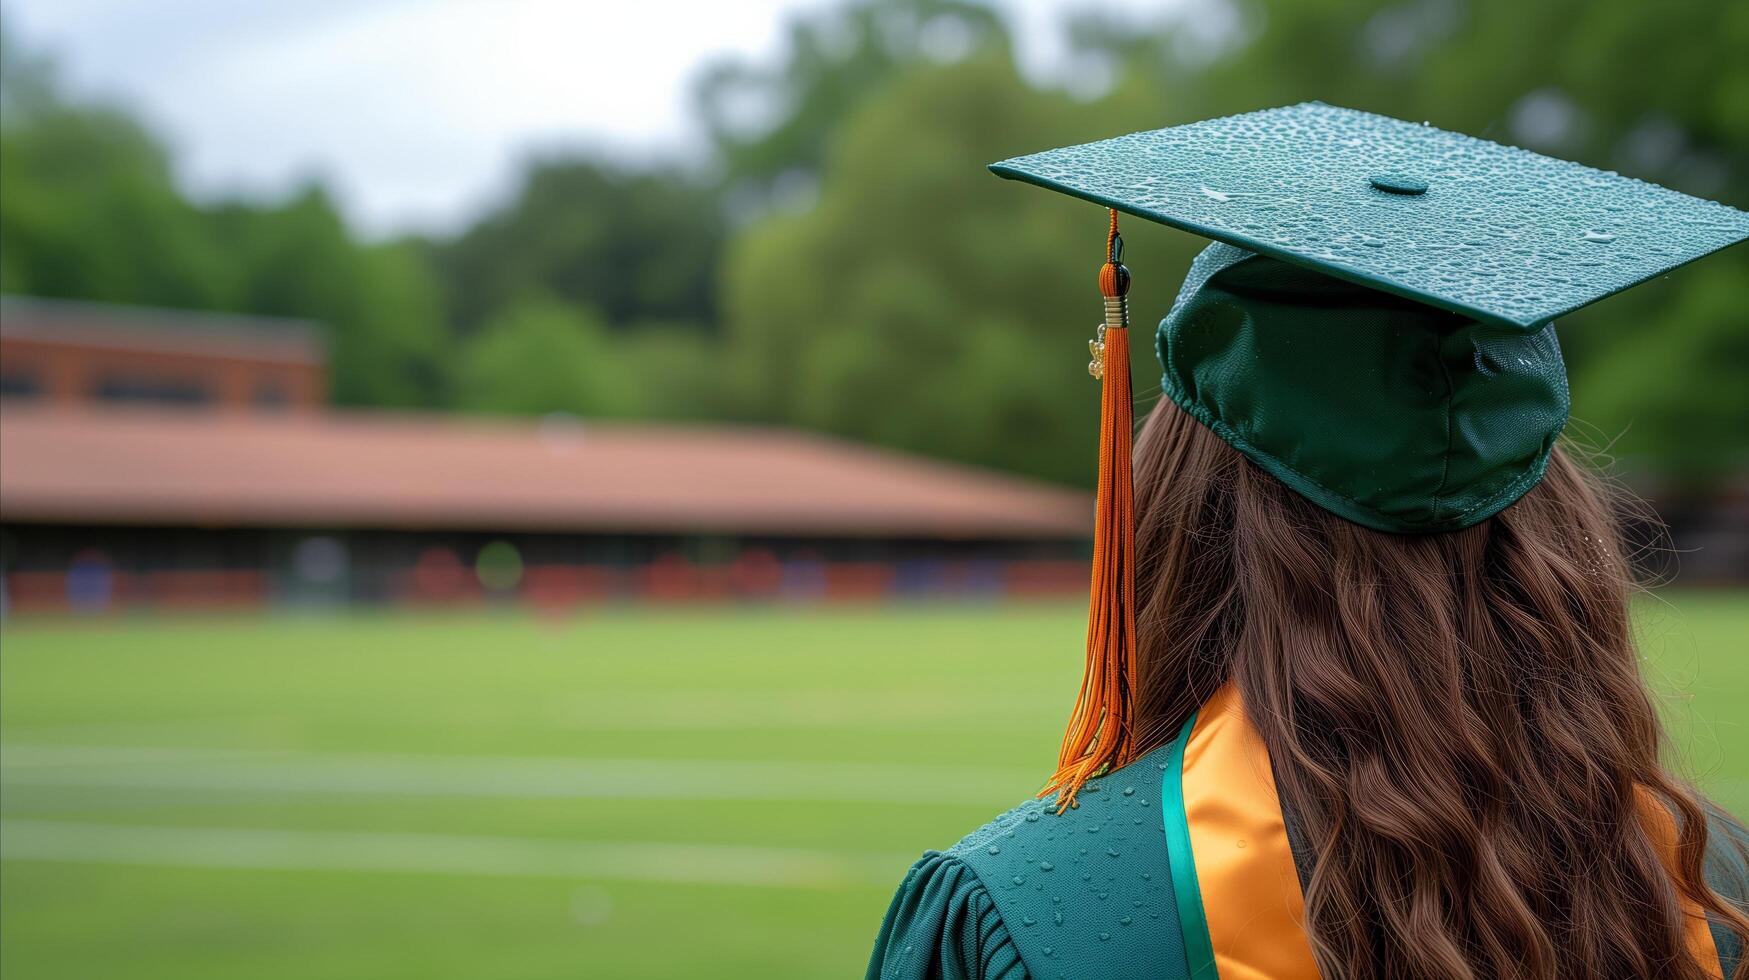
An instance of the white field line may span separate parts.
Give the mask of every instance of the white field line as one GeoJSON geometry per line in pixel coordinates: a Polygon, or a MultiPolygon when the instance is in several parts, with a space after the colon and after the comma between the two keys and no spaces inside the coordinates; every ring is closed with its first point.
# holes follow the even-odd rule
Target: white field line
{"type": "Polygon", "coordinates": [[[367,753],[260,754],[237,756],[223,750],[122,748],[106,760],[96,748],[9,744],[0,755],[0,785],[7,789],[60,788],[125,791],[188,791],[233,794],[313,794],[551,799],[597,799],[815,801],[924,805],[1007,806],[1036,790],[1043,771],[952,766],[784,761],[570,758],[510,756],[433,756],[367,753]]]}
{"type": "Polygon", "coordinates": [[[896,884],[914,857],[751,846],[593,841],[489,836],[223,828],[152,827],[7,819],[0,822],[0,857],[8,860],[256,870],[421,873],[800,888],[896,884]]]}

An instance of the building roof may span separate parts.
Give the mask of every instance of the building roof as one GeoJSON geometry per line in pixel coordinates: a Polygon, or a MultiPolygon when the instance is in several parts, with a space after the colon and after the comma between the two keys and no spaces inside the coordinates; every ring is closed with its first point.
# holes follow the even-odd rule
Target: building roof
{"type": "Polygon", "coordinates": [[[451,416],[370,414],[258,415],[157,410],[69,410],[10,405],[0,415],[0,521],[94,524],[582,531],[617,533],[716,533],[855,537],[1084,538],[1091,528],[1091,498],[1081,491],[784,430],[482,419],[451,416]]]}
{"type": "Polygon", "coordinates": [[[51,342],[70,345],[289,362],[323,364],[326,359],[320,325],[310,320],[175,309],[167,309],[7,295],[0,297],[0,335],[10,339],[51,342]]]}

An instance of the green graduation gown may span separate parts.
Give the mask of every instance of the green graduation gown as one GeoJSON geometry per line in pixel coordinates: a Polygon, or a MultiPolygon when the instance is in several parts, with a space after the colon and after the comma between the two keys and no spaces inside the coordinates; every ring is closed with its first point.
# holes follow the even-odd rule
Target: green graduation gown
{"type": "MultiPolygon", "coordinates": [[[[1194,717],[1176,741],[1082,788],[1079,807],[1057,814],[1051,799],[1025,801],[942,852],[929,852],[910,869],[886,912],[867,972],[867,980],[1238,980],[1315,975],[1302,933],[1288,942],[1268,924],[1274,905],[1294,913],[1312,860],[1290,814],[1279,817],[1284,836],[1273,845],[1253,826],[1246,841],[1220,838],[1221,851],[1187,833],[1187,824],[1226,819],[1207,810],[1211,797],[1224,806],[1228,787],[1199,799],[1195,768],[1236,767],[1190,742],[1194,717]],[[1291,896],[1269,895],[1277,878],[1257,876],[1258,863],[1285,860],[1291,896]],[[1234,906],[1235,895],[1218,893],[1238,879],[1259,895],[1254,909],[1234,906]]],[[[1740,826],[1720,814],[1713,822],[1707,876],[1717,892],[1749,909],[1749,873],[1729,840],[1743,838],[1740,826]]],[[[1741,951],[1731,935],[1714,922],[1704,936],[1707,959],[1716,956],[1722,976],[1730,977],[1741,951]]]]}

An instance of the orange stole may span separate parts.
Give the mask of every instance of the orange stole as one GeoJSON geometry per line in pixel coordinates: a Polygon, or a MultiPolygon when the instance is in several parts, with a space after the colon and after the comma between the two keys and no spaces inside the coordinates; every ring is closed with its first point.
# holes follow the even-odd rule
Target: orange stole
{"type": "Polygon", "coordinates": [[[1304,929],[1303,898],[1266,749],[1260,735],[1245,716],[1236,687],[1224,684],[1200,710],[1184,751],[1182,785],[1184,809],[1204,912],[1219,980],[1316,980],[1319,976],[1304,929]]]}
{"type": "MultiPolygon", "coordinates": [[[[1642,825],[1666,867],[1673,869],[1679,867],[1675,818],[1654,796],[1642,789],[1638,795],[1642,825]]],[[[1707,970],[1708,976],[1722,980],[1723,976],[1722,966],[1704,910],[1685,896],[1678,893],[1678,898],[1685,920],[1684,926],[1686,941],[1692,956],[1707,970]]]]}
{"type": "MultiPolygon", "coordinates": [[[[1195,874],[1219,980],[1317,980],[1319,975],[1304,929],[1304,902],[1266,747],[1244,711],[1235,685],[1224,684],[1200,710],[1184,750],[1182,777],[1184,815],[1195,860],[1195,874]]],[[[1718,955],[1703,911],[1686,897],[1679,899],[1686,918],[1686,937],[1691,954],[1713,977],[1722,978],[1718,955]]],[[[1676,863],[1674,818],[1650,796],[1643,797],[1642,810],[1647,831],[1668,867],[1676,863]]]]}

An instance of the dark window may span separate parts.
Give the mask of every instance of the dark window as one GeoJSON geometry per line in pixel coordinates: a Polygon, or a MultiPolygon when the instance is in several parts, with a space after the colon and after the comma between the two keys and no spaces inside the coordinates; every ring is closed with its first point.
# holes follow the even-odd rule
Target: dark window
{"type": "Polygon", "coordinates": [[[13,398],[33,398],[41,396],[43,389],[41,377],[34,371],[14,369],[0,372],[0,397],[13,398]]]}
{"type": "Polygon", "coordinates": [[[128,376],[107,376],[99,379],[92,389],[93,396],[98,400],[111,402],[183,405],[200,405],[212,401],[212,392],[207,385],[191,380],[128,376]]]}

